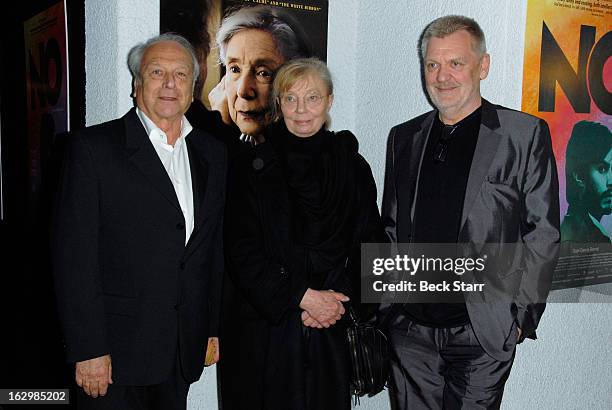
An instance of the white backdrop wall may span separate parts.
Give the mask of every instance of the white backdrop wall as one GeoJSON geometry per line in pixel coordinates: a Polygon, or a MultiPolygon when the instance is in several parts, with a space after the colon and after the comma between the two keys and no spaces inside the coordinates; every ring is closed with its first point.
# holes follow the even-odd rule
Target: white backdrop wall
{"type": "MultiPolygon", "coordinates": [[[[328,62],[335,81],[335,105],[332,111],[332,129],[351,129],[359,139],[361,152],[371,165],[381,196],[386,136],[390,128],[430,109],[422,89],[417,52],[417,40],[424,26],[436,17],[448,14],[462,14],[475,18],[484,29],[492,62],[489,76],[482,84],[482,95],[493,102],[520,110],[524,35],[527,0],[471,0],[408,1],[330,0],[329,17],[328,62]]],[[[518,347],[514,368],[507,384],[503,409],[612,409],[612,306],[604,303],[560,304],[550,304],[539,328],[539,340],[526,342],[518,347]]],[[[159,2],[155,0],[86,0],[86,123],[92,125],[121,116],[131,107],[130,90],[130,76],[125,62],[127,52],[132,45],[159,32],[159,2]]],[[[216,409],[215,367],[206,369],[201,380],[192,386],[189,397],[189,410],[216,409]]],[[[364,410],[389,410],[388,397],[384,393],[370,399],[362,399],[360,408],[364,410]]]]}

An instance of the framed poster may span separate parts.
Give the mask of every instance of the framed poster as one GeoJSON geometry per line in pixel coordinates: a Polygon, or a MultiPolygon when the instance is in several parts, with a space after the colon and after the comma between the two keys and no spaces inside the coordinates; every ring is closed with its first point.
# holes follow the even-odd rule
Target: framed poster
{"type": "Polygon", "coordinates": [[[27,132],[29,188],[30,203],[37,203],[41,188],[43,163],[49,159],[55,135],[69,131],[70,118],[68,72],[68,57],[66,15],[65,1],[61,1],[25,21],[23,25],[24,32],[27,105],[27,132]]]}
{"type": "Polygon", "coordinates": [[[555,275],[553,289],[612,282],[612,59],[612,0],[588,1],[566,0],[529,0],[526,26],[522,100],[522,110],[544,119],[549,124],[559,177],[562,251],[555,275]]]}
{"type": "MultiPolygon", "coordinates": [[[[3,156],[2,147],[2,123],[1,114],[0,115],[0,222],[4,220],[4,194],[3,177],[3,173],[2,154],[3,156]]],[[[1,94],[0,97],[0,109],[2,105],[1,98],[1,94]]],[[[1,113],[1,108],[0,112],[1,113]]]]}
{"type": "Polygon", "coordinates": [[[206,61],[204,73],[205,81],[196,86],[196,94],[208,109],[210,107],[207,96],[212,88],[216,86],[224,74],[223,68],[219,63],[219,53],[215,45],[215,38],[221,22],[224,16],[242,7],[265,5],[276,9],[288,16],[307,39],[313,55],[324,61],[327,57],[328,7],[328,0],[308,0],[290,1],[256,0],[160,0],[160,32],[175,32],[184,36],[193,44],[199,54],[200,61],[206,61]]]}

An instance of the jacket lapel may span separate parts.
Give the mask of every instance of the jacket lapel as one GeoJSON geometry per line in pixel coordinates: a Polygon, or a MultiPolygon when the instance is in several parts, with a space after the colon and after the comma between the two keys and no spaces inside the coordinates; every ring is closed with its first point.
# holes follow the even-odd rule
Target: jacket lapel
{"type": "Polygon", "coordinates": [[[138,117],[134,107],[124,117],[125,128],[126,148],[128,158],[145,176],[154,187],[182,214],[178,200],[173,186],[167,173],[146,133],[145,129],[138,117]]]}
{"type": "Polygon", "coordinates": [[[462,215],[460,232],[463,227],[476,197],[478,194],[484,182],[487,173],[495,156],[502,136],[497,131],[500,126],[499,119],[494,106],[483,98],[482,103],[482,112],[481,123],[477,142],[469,174],[466,190],[462,215]]]}
{"type": "Polygon", "coordinates": [[[208,163],[205,159],[205,153],[203,148],[199,147],[195,141],[196,137],[193,130],[186,138],[186,142],[188,151],[191,175],[192,183],[193,200],[194,208],[194,229],[192,237],[196,234],[198,230],[202,227],[205,215],[205,209],[206,189],[208,178],[209,168],[208,163]]]}
{"type": "MultiPolygon", "coordinates": [[[[417,131],[411,139],[404,139],[404,146],[398,146],[398,158],[401,158],[402,151],[409,149],[409,153],[406,157],[407,162],[396,167],[396,170],[401,167],[409,168],[403,174],[410,177],[407,182],[409,186],[408,192],[412,192],[412,197],[406,203],[411,203],[410,214],[410,221],[414,220],[415,205],[417,199],[421,165],[432,125],[437,111],[433,111],[423,122],[419,131],[417,131]]],[[[402,176],[396,174],[396,182],[402,176]]]]}

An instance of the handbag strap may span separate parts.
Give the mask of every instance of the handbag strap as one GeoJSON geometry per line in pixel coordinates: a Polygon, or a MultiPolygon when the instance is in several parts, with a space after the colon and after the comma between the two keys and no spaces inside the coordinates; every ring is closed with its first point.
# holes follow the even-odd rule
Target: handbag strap
{"type": "Polygon", "coordinates": [[[356,313],[355,310],[350,302],[350,300],[347,305],[347,309],[346,310],[348,314],[348,316],[352,324],[357,325],[359,322],[359,318],[356,313]]]}

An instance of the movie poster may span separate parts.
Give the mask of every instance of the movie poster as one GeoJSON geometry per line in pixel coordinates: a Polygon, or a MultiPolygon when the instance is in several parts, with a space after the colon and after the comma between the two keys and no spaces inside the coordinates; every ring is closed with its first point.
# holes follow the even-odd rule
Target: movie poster
{"type": "Polygon", "coordinates": [[[27,104],[27,117],[28,159],[31,203],[36,205],[41,185],[43,163],[50,154],[52,144],[56,134],[69,131],[68,70],[68,56],[67,49],[65,8],[64,1],[60,2],[24,22],[25,57],[27,104]]]}
{"type": "Polygon", "coordinates": [[[295,25],[307,38],[313,55],[325,61],[327,56],[328,8],[328,0],[291,0],[285,1],[263,0],[160,0],[160,32],[172,31],[185,36],[195,47],[197,52],[208,47],[203,42],[202,30],[207,30],[210,41],[208,45],[210,49],[208,55],[201,55],[201,60],[205,58],[207,62],[206,79],[202,86],[198,88],[198,96],[208,109],[210,107],[207,96],[211,90],[217,85],[224,74],[223,68],[219,63],[219,54],[215,44],[215,38],[220,24],[223,18],[232,11],[242,7],[264,5],[279,9],[287,14],[295,25]]]}
{"type": "Polygon", "coordinates": [[[609,58],[612,51],[612,0],[529,0],[526,26],[522,100],[522,110],[546,120],[550,128],[559,177],[561,214],[562,252],[555,276],[555,288],[571,287],[612,281],[612,250],[610,246],[612,230],[612,62],[609,58]]]}

